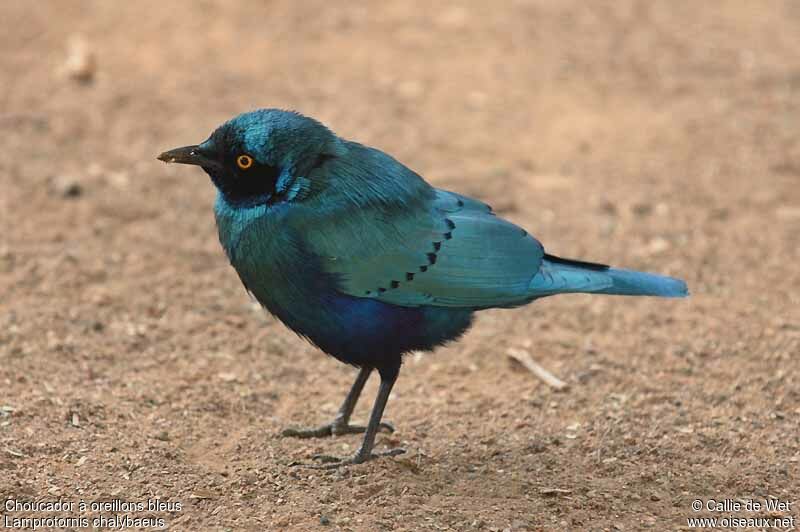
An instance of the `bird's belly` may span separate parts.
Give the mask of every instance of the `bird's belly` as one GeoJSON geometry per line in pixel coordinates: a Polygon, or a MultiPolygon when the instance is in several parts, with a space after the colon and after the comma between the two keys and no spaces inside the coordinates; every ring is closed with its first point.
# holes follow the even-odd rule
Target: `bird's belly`
{"type": "Polygon", "coordinates": [[[470,326],[472,313],[468,310],[427,307],[401,307],[366,298],[359,298],[331,291],[319,294],[298,294],[289,300],[275,297],[276,293],[254,294],[266,309],[296,333],[307,338],[325,352],[346,363],[377,368],[396,364],[404,353],[417,350],[429,350],[461,335],[470,326]]]}

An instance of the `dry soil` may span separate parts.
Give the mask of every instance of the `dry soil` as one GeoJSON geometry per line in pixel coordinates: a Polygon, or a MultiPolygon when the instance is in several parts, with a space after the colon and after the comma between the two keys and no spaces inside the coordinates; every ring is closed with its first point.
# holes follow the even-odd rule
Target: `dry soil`
{"type": "MultiPolygon", "coordinates": [[[[800,3],[791,1],[641,1],[362,2],[8,1],[0,3],[0,407],[0,499],[145,502],[152,498],[181,503],[180,511],[128,511],[129,517],[160,517],[170,530],[679,530],[691,516],[800,516],[800,311],[800,3]],[[687,301],[573,295],[551,298],[520,309],[482,312],[464,340],[430,354],[408,357],[385,414],[399,430],[379,437],[378,448],[404,446],[408,454],[332,472],[289,466],[316,453],[352,453],[360,436],[297,442],[279,437],[282,428],[330,420],[355,374],[300,339],[250,301],[218,245],[211,210],[214,190],[202,171],[155,161],[163,149],[201,141],[223,120],[254,107],[290,107],[319,118],[341,135],[388,151],[437,185],[479,197],[534,234],[555,254],[682,276],[693,292],[687,301]],[[691,511],[692,500],[769,498],[795,505],[777,512],[691,511]],[[570,385],[566,391],[553,390],[507,357],[510,349],[522,350],[570,385]]],[[[365,419],[377,385],[371,380],[355,417],[365,419]]],[[[43,517],[44,513],[3,509],[0,518],[43,517]]],[[[90,509],[49,515],[99,517],[90,509]]]]}

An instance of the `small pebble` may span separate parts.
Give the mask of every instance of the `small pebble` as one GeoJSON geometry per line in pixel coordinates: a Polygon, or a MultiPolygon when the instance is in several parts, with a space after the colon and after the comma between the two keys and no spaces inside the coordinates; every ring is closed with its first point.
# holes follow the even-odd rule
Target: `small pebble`
{"type": "Polygon", "coordinates": [[[76,198],[82,195],[84,191],[82,186],[79,181],[71,176],[63,175],[59,175],[52,178],[51,183],[52,192],[64,198],[76,198]]]}
{"type": "Polygon", "coordinates": [[[91,49],[85,36],[81,35],[75,35],[70,38],[68,46],[67,58],[61,69],[64,75],[73,80],[83,83],[88,83],[93,80],[96,72],[96,61],[95,56],[91,49]]]}

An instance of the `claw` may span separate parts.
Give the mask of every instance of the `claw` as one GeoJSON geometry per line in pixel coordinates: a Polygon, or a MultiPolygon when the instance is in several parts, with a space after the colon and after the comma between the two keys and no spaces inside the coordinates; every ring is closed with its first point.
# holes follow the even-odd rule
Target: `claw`
{"type": "Polygon", "coordinates": [[[405,449],[399,448],[395,448],[386,451],[374,452],[366,455],[359,452],[352,457],[348,458],[344,458],[323,454],[312,455],[312,459],[321,461],[321,463],[315,464],[292,463],[291,466],[299,466],[311,469],[317,469],[330,470],[351,465],[357,465],[377,458],[397,456],[406,453],[405,449]]]}
{"type": "MultiPolygon", "coordinates": [[[[314,428],[307,429],[287,428],[281,432],[282,437],[309,438],[317,438],[321,437],[363,433],[366,431],[366,427],[361,425],[353,425],[341,423],[334,421],[334,422],[314,428]]],[[[381,422],[378,428],[379,432],[393,433],[396,429],[390,422],[381,422]]]]}
{"type": "Polygon", "coordinates": [[[394,433],[396,429],[395,429],[394,425],[390,422],[381,422],[378,427],[378,432],[384,431],[388,433],[394,433]]]}
{"type": "Polygon", "coordinates": [[[349,462],[353,464],[357,464],[365,462],[374,459],[382,457],[391,457],[400,455],[406,453],[405,449],[401,448],[394,448],[384,451],[374,452],[367,454],[357,453],[349,462]]]}
{"type": "Polygon", "coordinates": [[[284,437],[309,438],[329,436],[332,435],[332,425],[325,425],[320,427],[312,429],[304,429],[288,428],[282,431],[281,435],[284,437]]]}

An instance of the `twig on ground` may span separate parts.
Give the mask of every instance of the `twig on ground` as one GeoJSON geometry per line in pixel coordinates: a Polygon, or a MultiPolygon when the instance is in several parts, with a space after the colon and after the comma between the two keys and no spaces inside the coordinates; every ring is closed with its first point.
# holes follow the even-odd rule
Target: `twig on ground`
{"type": "Polygon", "coordinates": [[[541,380],[551,387],[557,390],[567,390],[568,384],[558,378],[534,361],[528,352],[520,349],[512,348],[507,349],[507,355],[519,363],[541,380]]]}

